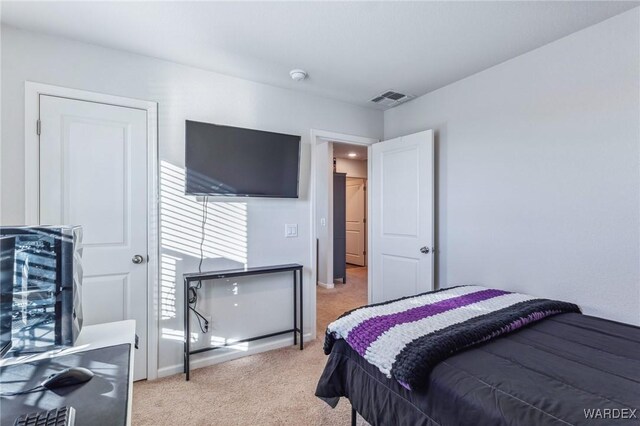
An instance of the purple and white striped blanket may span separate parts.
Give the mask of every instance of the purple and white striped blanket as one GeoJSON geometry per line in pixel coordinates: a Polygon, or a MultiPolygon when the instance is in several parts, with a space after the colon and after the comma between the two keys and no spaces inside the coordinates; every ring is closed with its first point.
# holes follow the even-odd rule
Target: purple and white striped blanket
{"type": "Polygon", "coordinates": [[[569,303],[538,298],[533,296],[477,286],[457,286],[377,304],[364,306],[348,312],[329,325],[326,332],[324,347],[325,354],[329,354],[336,339],[344,339],[351,347],[388,377],[392,377],[408,389],[418,389],[427,382],[429,373],[436,364],[448,357],[466,348],[520,328],[528,324],[556,314],[568,312],[581,312],[577,305],[569,303]]]}

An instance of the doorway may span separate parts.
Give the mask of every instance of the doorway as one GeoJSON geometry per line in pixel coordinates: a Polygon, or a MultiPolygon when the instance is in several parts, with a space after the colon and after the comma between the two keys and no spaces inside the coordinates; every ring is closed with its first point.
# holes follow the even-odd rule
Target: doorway
{"type": "Polygon", "coordinates": [[[332,260],[331,270],[327,274],[328,281],[317,283],[317,298],[318,330],[323,331],[329,323],[346,311],[367,304],[369,289],[368,282],[367,239],[367,210],[368,149],[366,145],[353,144],[337,141],[330,141],[328,148],[330,172],[328,185],[333,191],[327,191],[326,201],[331,207],[327,221],[331,230],[326,246],[327,254],[326,258],[332,260]]]}
{"type": "MultiPolygon", "coordinates": [[[[368,159],[367,150],[365,146],[342,143],[333,143],[334,176],[339,176],[335,182],[339,187],[334,187],[334,234],[336,229],[341,230],[343,234],[336,234],[337,238],[344,239],[344,255],[336,242],[334,242],[334,284],[340,277],[342,269],[350,269],[367,266],[367,235],[366,231],[367,211],[367,199],[366,194],[368,174],[368,159]]],[[[342,277],[344,282],[346,277],[342,277]]]]}
{"type": "MultiPolygon", "coordinates": [[[[327,325],[345,311],[369,303],[374,303],[414,294],[434,289],[434,135],[432,129],[380,142],[372,139],[312,130],[313,152],[313,165],[312,254],[316,259],[317,266],[314,272],[318,289],[313,295],[312,306],[316,305],[317,325],[316,335],[322,335],[327,325]],[[358,266],[347,273],[345,261],[345,285],[333,282],[333,217],[329,214],[333,209],[333,167],[334,147],[339,150],[346,145],[359,146],[367,146],[367,186],[365,191],[367,202],[365,267],[358,266]],[[361,297],[362,292],[349,291],[349,272],[354,273],[356,268],[362,268],[367,297],[361,297]]],[[[346,214],[345,210],[345,260],[346,256],[346,214]]],[[[345,207],[346,203],[346,177],[345,173],[345,207]]],[[[336,173],[339,160],[336,156],[336,173]]]]}

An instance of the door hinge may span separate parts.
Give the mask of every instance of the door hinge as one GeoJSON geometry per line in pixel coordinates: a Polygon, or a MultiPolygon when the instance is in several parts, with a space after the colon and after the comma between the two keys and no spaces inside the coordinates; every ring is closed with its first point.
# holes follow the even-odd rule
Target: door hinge
{"type": "Polygon", "coordinates": [[[363,255],[366,255],[366,251],[363,251],[363,255]]]}
{"type": "Polygon", "coordinates": [[[38,118],[36,127],[37,135],[41,135],[41,120],[39,119],[38,118]]]}
{"type": "Polygon", "coordinates": [[[363,218],[363,223],[367,224],[366,223],[366,218],[363,218]]]}

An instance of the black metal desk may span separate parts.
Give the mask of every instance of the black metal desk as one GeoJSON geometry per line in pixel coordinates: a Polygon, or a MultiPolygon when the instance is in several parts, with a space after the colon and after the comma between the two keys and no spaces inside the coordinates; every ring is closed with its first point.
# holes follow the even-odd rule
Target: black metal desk
{"type": "Polygon", "coordinates": [[[289,333],[293,333],[293,337],[294,345],[298,344],[297,337],[298,332],[300,335],[300,350],[303,350],[303,265],[297,264],[286,264],[284,265],[278,265],[226,270],[183,274],[184,284],[184,370],[187,382],[190,377],[190,355],[217,349],[221,348],[228,345],[211,346],[194,350],[190,350],[190,323],[189,290],[191,283],[227,278],[266,274],[272,273],[293,272],[293,328],[285,330],[235,341],[232,344],[247,342],[289,333]],[[297,321],[298,301],[299,301],[300,314],[300,324],[299,329],[297,321]],[[298,273],[299,275],[300,290],[298,300],[297,294],[298,273]]]}

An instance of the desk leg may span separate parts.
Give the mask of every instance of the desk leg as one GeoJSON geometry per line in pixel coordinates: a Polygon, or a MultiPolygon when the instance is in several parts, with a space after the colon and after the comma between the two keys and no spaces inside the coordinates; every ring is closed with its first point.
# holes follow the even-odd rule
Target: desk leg
{"type": "Polygon", "coordinates": [[[189,363],[190,353],[190,337],[189,314],[189,283],[185,278],[184,283],[184,372],[186,375],[186,380],[189,381],[190,377],[190,367],[189,363]]]}
{"type": "Polygon", "coordinates": [[[295,269],[293,272],[293,331],[293,342],[294,346],[297,345],[297,272],[295,269]]]}
{"type": "Polygon", "coordinates": [[[300,327],[300,350],[303,350],[303,334],[304,330],[303,323],[303,275],[303,269],[299,269],[300,275],[300,327]]]}

